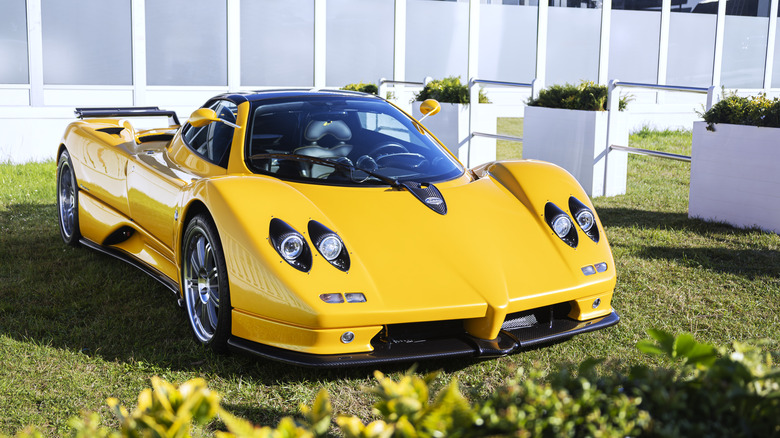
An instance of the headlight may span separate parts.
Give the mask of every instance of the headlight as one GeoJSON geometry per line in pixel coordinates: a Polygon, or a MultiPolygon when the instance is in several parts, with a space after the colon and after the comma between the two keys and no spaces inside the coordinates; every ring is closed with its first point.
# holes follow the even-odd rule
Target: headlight
{"type": "Polygon", "coordinates": [[[284,260],[292,266],[300,271],[307,272],[311,269],[312,263],[312,255],[308,245],[301,234],[285,222],[277,218],[273,218],[270,223],[269,228],[269,240],[271,244],[284,260]]]}
{"type": "Polygon", "coordinates": [[[578,244],[578,236],[572,220],[568,214],[567,214],[556,205],[549,201],[545,206],[544,212],[544,216],[547,223],[553,231],[555,235],[568,245],[574,248],[576,248],[578,244]]]}
{"type": "Polygon", "coordinates": [[[552,228],[556,235],[562,239],[566,237],[569,233],[572,227],[572,223],[568,216],[564,215],[558,215],[553,219],[552,224],[552,228]]]}
{"type": "Polygon", "coordinates": [[[316,221],[311,220],[308,224],[308,228],[309,236],[320,254],[330,263],[336,268],[346,272],[350,267],[350,258],[342,240],[337,234],[324,225],[316,221]]]}
{"type": "Polygon", "coordinates": [[[588,210],[581,210],[576,216],[577,223],[583,231],[587,232],[591,229],[595,222],[595,219],[592,213],[588,210]]]}
{"type": "Polygon", "coordinates": [[[599,233],[594,214],[592,210],[573,196],[569,198],[569,209],[576,220],[578,225],[587,236],[591,238],[594,242],[598,243],[599,239],[599,233]]]}
{"type": "Polygon", "coordinates": [[[340,240],[334,235],[328,235],[322,239],[317,246],[318,250],[326,260],[331,261],[335,259],[340,253],[342,249],[342,244],[340,240]]]}
{"type": "Polygon", "coordinates": [[[280,252],[283,257],[288,261],[293,260],[299,257],[303,251],[304,246],[304,242],[301,236],[296,234],[287,236],[283,239],[280,248],[280,252]]]}

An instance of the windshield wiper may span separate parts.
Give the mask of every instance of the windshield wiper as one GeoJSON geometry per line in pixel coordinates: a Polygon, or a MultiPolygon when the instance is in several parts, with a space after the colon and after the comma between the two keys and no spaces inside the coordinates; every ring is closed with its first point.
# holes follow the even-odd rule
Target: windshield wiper
{"type": "Polygon", "coordinates": [[[368,177],[361,179],[354,176],[355,170],[363,173],[395,188],[402,187],[402,184],[397,180],[366,169],[358,167],[353,164],[340,161],[330,158],[322,158],[298,154],[272,153],[252,154],[249,159],[253,160],[258,159],[276,159],[301,161],[325,165],[341,170],[349,171],[349,177],[351,181],[361,183],[365,181],[368,177]]]}
{"type": "Polygon", "coordinates": [[[356,166],[349,161],[345,162],[331,159],[321,158],[298,154],[270,153],[256,154],[249,157],[250,160],[261,159],[276,159],[302,161],[330,166],[337,169],[349,171],[350,180],[354,182],[362,182],[367,181],[368,177],[361,179],[355,178],[353,172],[357,171],[362,172],[383,182],[394,188],[403,189],[409,192],[430,209],[442,215],[447,215],[447,206],[442,194],[434,184],[430,183],[422,183],[414,181],[405,181],[401,182],[395,179],[356,166]]]}

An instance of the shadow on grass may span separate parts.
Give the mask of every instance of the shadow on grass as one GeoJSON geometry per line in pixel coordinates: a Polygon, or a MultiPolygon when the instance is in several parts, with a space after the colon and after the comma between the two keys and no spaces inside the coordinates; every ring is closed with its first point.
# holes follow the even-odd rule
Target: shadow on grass
{"type": "MultiPolygon", "coordinates": [[[[177,306],[175,295],[147,275],[123,262],[83,247],[72,248],[62,242],[58,231],[55,205],[13,204],[0,214],[0,333],[23,342],[29,342],[149,368],[149,373],[158,373],[165,369],[217,374],[227,378],[235,375],[250,376],[267,385],[280,381],[308,381],[314,379],[332,380],[370,377],[375,367],[330,370],[326,371],[295,367],[243,354],[218,355],[194,342],[185,312],[177,306]]],[[[433,361],[426,365],[457,370],[472,364],[475,360],[433,361]]],[[[406,371],[411,363],[379,367],[385,372],[406,371]]]]}
{"type": "Polygon", "coordinates": [[[683,232],[705,237],[721,244],[725,241],[732,241],[741,248],[664,246],[648,244],[634,253],[638,256],[647,259],[664,259],[676,262],[684,266],[707,269],[714,272],[738,275],[750,279],[763,276],[780,277],[780,251],[770,249],[751,243],[747,236],[763,233],[759,230],[735,228],[727,224],[708,222],[697,219],[689,219],[686,213],[675,213],[646,211],[623,208],[601,208],[598,212],[605,227],[655,229],[683,232]]]}

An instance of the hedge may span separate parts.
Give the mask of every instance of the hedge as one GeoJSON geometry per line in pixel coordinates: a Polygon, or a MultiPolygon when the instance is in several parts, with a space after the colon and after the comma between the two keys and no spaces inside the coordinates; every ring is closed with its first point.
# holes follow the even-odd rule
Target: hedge
{"type": "MultiPolygon", "coordinates": [[[[567,84],[563,85],[554,85],[540,91],[539,96],[528,100],[527,105],[552,108],[593,111],[607,111],[608,89],[603,85],[599,85],[589,81],[583,81],[578,85],[567,84]]],[[[621,96],[619,100],[619,110],[624,112],[631,98],[627,96],[621,96]]]]}
{"type": "MultiPolygon", "coordinates": [[[[257,427],[228,413],[220,405],[220,396],[207,388],[205,380],[195,378],[176,387],[158,378],[152,378],[152,387],[140,393],[135,411],[130,412],[111,398],[108,404],[121,423],[119,431],[102,427],[96,413],[73,419],[69,423],[75,437],[190,437],[193,424],[204,425],[219,417],[228,431],[216,432],[217,437],[322,437],[338,432],[349,438],[412,437],[473,437],[496,436],[541,437],[668,437],[688,436],[780,437],[780,369],[773,364],[772,355],[761,350],[760,345],[735,342],[729,349],[696,342],[690,334],[674,336],[659,330],[650,330],[651,341],[642,341],[636,345],[644,353],[666,357],[669,365],[661,367],[636,366],[627,372],[600,376],[594,371],[599,360],[587,359],[576,370],[564,369],[554,375],[544,376],[536,371],[519,371],[513,379],[484,400],[472,402],[462,395],[456,379],[432,397],[429,386],[436,374],[419,377],[410,370],[396,382],[376,371],[377,384],[369,390],[377,399],[372,412],[381,419],[368,423],[352,415],[333,415],[328,394],[322,389],[310,407],[302,405],[300,419],[285,418],[275,427],[257,427]]],[[[31,428],[20,432],[19,437],[41,437],[40,431],[31,428]]]]}

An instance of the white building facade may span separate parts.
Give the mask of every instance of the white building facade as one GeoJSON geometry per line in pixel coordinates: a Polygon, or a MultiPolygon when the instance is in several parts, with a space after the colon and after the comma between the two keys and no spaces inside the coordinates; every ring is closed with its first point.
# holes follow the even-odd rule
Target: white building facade
{"type": "MultiPolygon", "coordinates": [[[[0,0],[0,155],[0,160],[17,162],[52,158],[65,125],[72,119],[75,106],[157,106],[178,111],[183,118],[212,95],[228,91],[285,87],[340,87],[353,82],[410,81],[459,75],[465,83],[471,78],[545,85],[591,81],[605,84],[612,79],[640,83],[735,89],[752,93],[780,88],[780,45],[777,33],[778,0],[606,0],[555,0],[539,5],[537,0],[489,0],[443,1],[421,0],[0,0]]],[[[631,107],[635,125],[689,126],[706,97],[698,95],[636,91],[631,107]]],[[[519,116],[530,89],[501,87],[487,89],[494,104],[491,113],[519,116]]],[[[408,97],[401,88],[395,90],[401,104],[408,105],[408,97]]]]}

